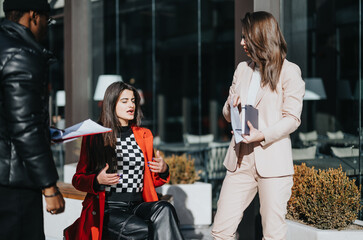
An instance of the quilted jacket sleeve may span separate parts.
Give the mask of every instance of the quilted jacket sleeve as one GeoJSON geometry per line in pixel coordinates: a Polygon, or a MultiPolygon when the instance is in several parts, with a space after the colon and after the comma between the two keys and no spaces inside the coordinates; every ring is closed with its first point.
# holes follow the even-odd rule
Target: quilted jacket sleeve
{"type": "MultiPolygon", "coordinates": [[[[48,102],[47,85],[47,60],[41,55],[30,49],[19,49],[18,52],[13,53],[4,64],[2,70],[1,93],[3,103],[2,105],[6,127],[16,154],[21,162],[19,166],[23,166],[27,174],[35,186],[40,187],[44,187],[52,185],[56,183],[58,176],[50,147],[49,134],[49,117],[47,109],[48,102]]],[[[18,181],[21,176],[16,176],[16,170],[13,176],[10,172],[10,182],[14,181],[18,181]]]]}

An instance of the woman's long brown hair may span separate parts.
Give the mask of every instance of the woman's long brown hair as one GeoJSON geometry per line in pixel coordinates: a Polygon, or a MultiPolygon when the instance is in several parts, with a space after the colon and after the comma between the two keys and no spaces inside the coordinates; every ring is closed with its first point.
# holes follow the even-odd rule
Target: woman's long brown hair
{"type": "Polygon", "coordinates": [[[134,119],[129,122],[129,126],[138,126],[141,124],[142,112],[140,106],[140,96],[136,88],[126,83],[122,82],[115,82],[108,87],[105,93],[103,101],[102,109],[99,121],[103,124],[104,127],[112,128],[112,132],[106,133],[103,134],[104,145],[107,146],[115,147],[116,143],[117,134],[121,126],[118,118],[116,114],[116,105],[119,100],[121,93],[125,90],[129,90],[133,91],[135,99],[135,112],[134,119]]]}
{"type": "Polygon", "coordinates": [[[267,12],[261,11],[260,12],[246,13],[245,17],[242,20],[242,33],[246,43],[247,49],[252,60],[259,66],[261,74],[261,80],[262,86],[268,85],[272,91],[275,91],[279,78],[284,60],[286,58],[287,50],[287,45],[276,20],[273,15],[267,12]]]}
{"type": "Polygon", "coordinates": [[[89,163],[87,169],[87,173],[94,173],[98,174],[105,166],[107,162],[110,166],[106,173],[115,173],[117,164],[116,156],[114,148],[115,148],[117,135],[121,126],[118,118],[116,114],[116,105],[119,100],[121,93],[125,90],[129,90],[133,91],[135,99],[135,112],[134,119],[128,122],[130,126],[139,126],[141,122],[142,114],[140,107],[140,97],[137,90],[131,85],[121,82],[115,82],[109,86],[106,90],[103,101],[101,114],[99,120],[100,123],[104,126],[112,129],[112,132],[95,135],[92,137],[86,137],[87,156],[89,163]]]}

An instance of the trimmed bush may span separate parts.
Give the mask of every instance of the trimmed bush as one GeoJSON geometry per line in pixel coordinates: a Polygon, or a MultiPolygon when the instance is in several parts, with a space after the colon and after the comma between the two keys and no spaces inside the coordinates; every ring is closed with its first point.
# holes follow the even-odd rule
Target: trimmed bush
{"type": "Polygon", "coordinates": [[[341,166],[337,169],[320,170],[318,171],[313,168],[309,168],[304,163],[301,165],[295,165],[294,183],[291,197],[288,203],[288,209],[287,218],[291,220],[296,220],[311,225],[320,229],[342,229],[353,223],[356,219],[361,208],[360,201],[361,186],[358,188],[355,183],[355,180],[350,180],[343,171],[341,166]]]}
{"type": "Polygon", "coordinates": [[[170,175],[170,179],[169,184],[191,184],[200,179],[199,174],[200,173],[196,171],[194,163],[194,159],[191,159],[190,155],[189,155],[184,154],[179,156],[178,155],[174,155],[167,157],[164,158],[164,160],[169,166],[170,175]]]}

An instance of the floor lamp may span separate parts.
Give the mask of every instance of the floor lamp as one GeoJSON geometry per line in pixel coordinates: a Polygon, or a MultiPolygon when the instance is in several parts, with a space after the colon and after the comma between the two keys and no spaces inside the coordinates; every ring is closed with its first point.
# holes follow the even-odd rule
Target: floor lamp
{"type": "Polygon", "coordinates": [[[320,78],[306,78],[304,79],[305,83],[305,95],[303,99],[305,101],[312,101],[311,105],[311,109],[312,121],[313,131],[315,128],[315,120],[316,104],[316,100],[322,100],[327,98],[325,90],[322,79],[320,78]]]}
{"type": "Polygon", "coordinates": [[[105,92],[109,85],[110,85],[115,82],[122,82],[122,77],[119,75],[100,75],[98,78],[98,79],[95,91],[93,98],[93,100],[98,101],[103,101],[104,96],[105,92]]]}

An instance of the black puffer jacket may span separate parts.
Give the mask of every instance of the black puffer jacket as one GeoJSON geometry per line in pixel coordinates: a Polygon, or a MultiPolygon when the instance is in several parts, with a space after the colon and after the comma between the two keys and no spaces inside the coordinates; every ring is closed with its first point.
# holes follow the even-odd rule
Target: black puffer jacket
{"type": "Polygon", "coordinates": [[[29,29],[21,25],[5,19],[0,26],[0,185],[7,186],[34,188],[43,188],[55,184],[58,178],[50,147],[49,130],[48,97],[48,63],[51,55],[37,43],[33,35],[29,29]]]}

